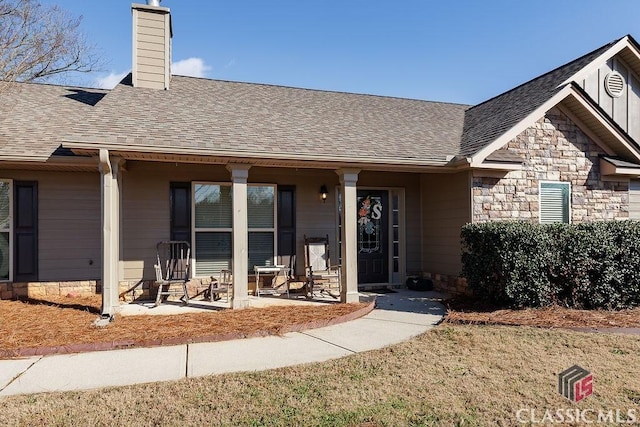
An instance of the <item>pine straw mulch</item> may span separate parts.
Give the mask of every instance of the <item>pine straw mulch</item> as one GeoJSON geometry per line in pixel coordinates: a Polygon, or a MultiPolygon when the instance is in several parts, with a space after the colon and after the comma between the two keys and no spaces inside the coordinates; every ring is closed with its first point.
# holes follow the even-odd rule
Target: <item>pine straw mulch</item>
{"type": "Polygon", "coordinates": [[[586,329],[607,328],[640,328],[640,308],[616,311],[610,310],[584,310],[572,309],[556,306],[541,308],[529,308],[516,310],[508,309],[499,309],[467,299],[452,299],[444,301],[447,308],[447,315],[445,321],[449,323],[469,324],[521,325],[526,326],[556,328],[582,328],[586,329]]]}
{"type": "Polygon", "coordinates": [[[262,335],[276,335],[289,330],[295,330],[296,325],[302,326],[330,321],[368,307],[368,303],[342,304],[328,304],[324,306],[293,305],[239,310],[222,310],[209,312],[168,315],[117,316],[116,321],[104,328],[94,327],[92,323],[99,316],[101,303],[100,296],[80,297],[58,297],[48,296],[44,299],[21,301],[0,300],[0,358],[19,355],[21,349],[60,347],[82,344],[109,343],[115,342],[124,343],[131,347],[152,343],[159,345],[182,341],[186,338],[191,342],[237,338],[262,335]]]}

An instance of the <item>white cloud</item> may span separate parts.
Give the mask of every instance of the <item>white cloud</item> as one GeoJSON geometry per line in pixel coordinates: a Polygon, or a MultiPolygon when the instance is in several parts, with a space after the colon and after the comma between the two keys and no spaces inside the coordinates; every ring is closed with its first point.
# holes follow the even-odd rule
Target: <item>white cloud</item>
{"type": "MultiPolygon", "coordinates": [[[[171,74],[194,77],[207,77],[207,73],[213,68],[204,63],[204,59],[193,57],[172,63],[171,74]]],[[[97,77],[94,82],[93,86],[96,87],[106,89],[112,89],[131,71],[126,71],[121,73],[112,72],[104,77],[97,77]]]]}
{"type": "Polygon", "coordinates": [[[107,89],[111,89],[115,87],[130,71],[124,71],[126,72],[118,73],[112,72],[108,75],[104,77],[100,77],[96,78],[95,82],[95,86],[99,88],[107,89]]]}
{"type": "Polygon", "coordinates": [[[172,63],[172,69],[171,67],[172,74],[177,75],[187,76],[194,77],[207,77],[207,72],[211,70],[211,67],[205,64],[203,59],[201,58],[192,57],[187,59],[182,60],[172,63]]]}

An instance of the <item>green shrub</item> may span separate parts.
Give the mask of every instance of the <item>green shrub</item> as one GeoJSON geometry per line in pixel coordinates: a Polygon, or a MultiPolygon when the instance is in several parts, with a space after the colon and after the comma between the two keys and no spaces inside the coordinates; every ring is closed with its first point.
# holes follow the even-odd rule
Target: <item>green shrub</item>
{"type": "Polygon", "coordinates": [[[463,265],[462,275],[466,278],[469,288],[476,296],[497,305],[515,307],[537,307],[557,304],[570,307],[592,309],[598,308],[617,309],[640,306],[640,221],[619,221],[589,223],[570,225],[563,224],[541,225],[522,222],[494,222],[478,224],[469,224],[463,227],[461,234],[463,245],[462,261],[463,265]]]}

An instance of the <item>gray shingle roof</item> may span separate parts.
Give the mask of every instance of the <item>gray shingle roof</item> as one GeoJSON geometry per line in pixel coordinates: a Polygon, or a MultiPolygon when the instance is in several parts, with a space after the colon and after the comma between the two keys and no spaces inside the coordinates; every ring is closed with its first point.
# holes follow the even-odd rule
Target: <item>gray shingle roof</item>
{"type": "Polygon", "coordinates": [[[64,134],[77,123],[82,122],[92,108],[107,92],[103,90],[40,84],[21,83],[12,85],[8,90],[5,83],[0,83],[0,158],[33,158],[33,160],[47,160],[54,152],[59,155],[67,153],[59,148],[64,134]]]}
{"type": "Polygon", "coordinates": [[[640,164],[634,163],[621,159],[615,157],[607,156],[602,156],[605,160],[615,166],[625,168],[639,168],[640,164]]]}
{"type": "MultiPolygon", "coordinates": [[[[476,106],[386,97],[174,76],[168,91],[132,88],[130,75],[111,91],[38,84],[17,84],[9,91],[0,91],[0,158],[26,157],[44,161],[53,154],[66,154],[60,147],[63,141],[77,141],[129,148],[175,151],[193,149],[213,155],[243,155],[247,157],[353,159],[372,162],[405,161],[413,164],[442,165],[447,157],[472,155],[498,138],[562,89],[561,84],[615,44],[617,40],[582,57],[476,106]]],[[[499,153],[492,158],[496,161],[515,161],[499,153]]]]}
{"type": "Polygon", "coordinates": [[[562,83],[594,60],[620,40],[616,40],[581,57],[532,80],[489,100],[470,108],[465,114],[463,134],[459,154],[463,156],[471,156],[495,140],[551,98],[562,89],[562,83]]]}
{"type": "Polygon", "coordinates": [[[77,126],[70,139],[136,146],[207,149],[213,154],[236,152],[264,156],[284,154],[293,158],[306,155],[369,159],[417,159],[428,163],[432,159],[442,159],[457,151],[461,134],[465,105],[323,91],[173,76],[170,89],[166,91],[137,88],[133,88],[128,77],[101,101],[87,120],[77,126]]]}

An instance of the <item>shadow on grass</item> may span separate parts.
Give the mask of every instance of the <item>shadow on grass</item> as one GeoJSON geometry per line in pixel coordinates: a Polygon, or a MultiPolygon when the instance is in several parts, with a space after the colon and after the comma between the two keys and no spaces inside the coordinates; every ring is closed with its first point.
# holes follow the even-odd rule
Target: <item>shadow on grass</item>
{"type": "Polygon", "coordinates": [[[469,297],[460,296],[460,297],[451,298],[447,299],[442,302],[448,311],[454,311],[464,313],[474,312],[481,313],[488,313],[507,308],[498,306],[485,301],[476,299],[469,297]]]}

